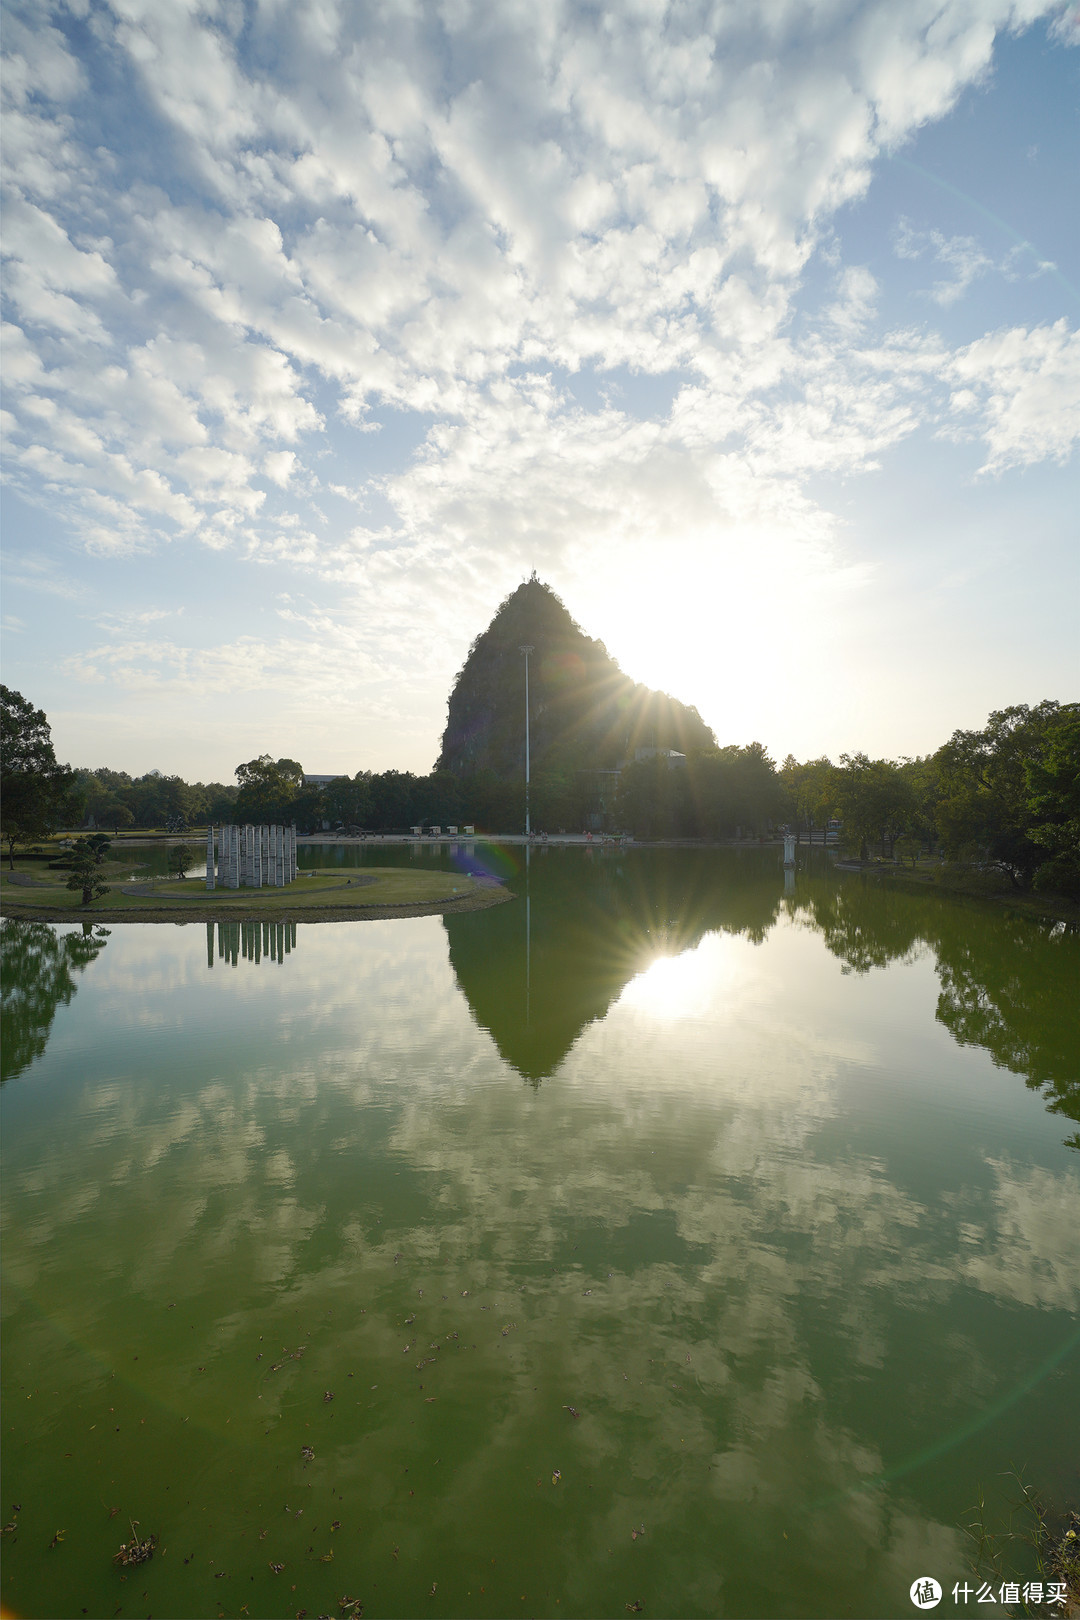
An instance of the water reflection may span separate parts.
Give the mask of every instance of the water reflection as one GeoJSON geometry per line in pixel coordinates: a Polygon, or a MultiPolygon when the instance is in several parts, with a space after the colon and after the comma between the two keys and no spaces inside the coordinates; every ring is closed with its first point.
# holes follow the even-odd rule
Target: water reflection
{"type": "MultiPolygon", "coordinates": [[[[1080,1026],[1072,1015],[1080,966],[1080,939],[1075,935],[1055,936],[1051,929],[1011,913],[940,897],[893,890],[858,879],[838,884],[825,876],[800,880],[797,898],[784,902],[793,918],[816,929],[847,971],[861,974],[932,951],[940,987],[936,1016],[958,1044],[988,1050],[996,1065],[1019,1075],[1044,1096],[1049,1110],[1080,1124],[1080,1026]]],[[[1080,1132],[1068,1139],[1071,1146],[1080,1148],[1080,1132]]]]}
{"type": "Polygon", "coordinates": [[[207,966],[212,969],[215,963],[215,936],[217,959],[236,967],[241,959],[257,964],[265,960],[281,964],[297,947],[297,926],[295,921],[262,922],[256,921],[206,922],[207,966]]]}
{"type": "MultiPolygon", "coordinates": [[[[986,1003],[978,1043],[1056,1074],[1066,1061],[1051,1032],[1027,1038],[1016,999],[1026,979],[1053,974],[1055,940],[977,910],[946,923],[951,906],[801,872],[791,897],[775,862],[675,857],[532,858],[515,904],[444,919],[311,926],[284,975],[208,973],[199,930],[123,925],[44,1063],[53,1084],[5,1091],[9,1379],[11,1493],[51,1516],[8,1550],[12,1609],[57,1613],[112,1613],[114,1530],[100,1491],[200,1558],[154,1560],[146,1611],[204,1614],[215,1572],[226,1569],[253,1614],[281,1612],[270,1556],[296,1576],[295,1608],[335,1613],[344,1583],[322,1553],[377,1571],[380,1613],[468,1612],[481,1579],[496,1612],[621,1613],[639,1594],[654,1614],[899,1614],[918,1571],[965,1572],[958,1522],[973,1490],[1022,1449],[1044,1471],[1070,1445],[1067,1386],[1038,1378],[1066,1340],[1080,1304],[1080,1219],[1076,1173],[1034,1101],[933,1015],[935,992],[986,1003]],[[45,1549],[57,1523],[78,1527],[84,1553],[75,1574],[45,1549]],[[506,1054],[532,1079],[558,1066],[559,1082],[536,1091],[507,1082],[506,1054]],[[916,1464],[931,1445],[946,1451],[932,1478],[916,1464]]],[[[213,963],[267,960],[266,939],[211,933],[213,963]]]]}
{"type": "Polygon", "coordinates": [[[2,983],[0,1081],[19,1075],[45,1051],[57,1008],[70,1003],[78,988],[74,975],[85,969],[104,949],[110,931],[85,921],[80,930],[59,934],[50,924],[4,919],[0,924],[0,976],[2,983]]]}
{"type": "Polygon", "coordinates": [[[503,1058],[533,1084],[552,1074],[587,1025],[604,1017],[627,983],[659,956],[674,956],[695,946],[709,930],[734,933],[762,942],[778,916],[783,888],[778,875],[755,860],[729,862],[718,885],[712,852],[677,852],[677,860],[666,859],[666,852],[544,851],[537,852],[515,884],[522,904],[444,917],[451,963],[478,1022],[491,1033],[503,1058]]]}
{"type": "Polygon", "coordinates": [[[843,881],[820,859],[795,874],[782,871],[774,852],[678,851],[540,852],[514,883],[523,904],[444,918],[451,963],[478,1023],[491,1033],[503,1058],[534,1085],[555,1072],[586,1027],[606,1015],[629,983],[648,971],[655,991],[664,981],[670,1007],[685,999],[679,978],[695,971],[687,954],[712,932],[763,942],[782,918],[816,932],[846,973],[862,975],[933,952],[940,986],[936,1017],[960,1046],[978,1046],[1045,1096],[1050,1110],[1080,1123],[1080,1030],[1068,1013],[1076,989],[1080,940],[1074,935],[1058,938],[1029,919],[940,896],[892,889],[854,877],[843,881]]]}

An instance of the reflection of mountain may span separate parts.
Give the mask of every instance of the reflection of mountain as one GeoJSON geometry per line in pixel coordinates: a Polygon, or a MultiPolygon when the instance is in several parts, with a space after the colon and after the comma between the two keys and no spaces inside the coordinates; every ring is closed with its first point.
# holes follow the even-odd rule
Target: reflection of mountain
{"type": "Polygon", "coordinates": [[[1052,1110],[1080,1122],[1080,1036],[1070,1012],[1080,971],[1080,936],[1059,938],[1027,919],[941,896],[894,889],[856,878],[841,878],[817,863],[799,873],[794,894],[786,895],[775,850],[562,851],[540,849],[512,883],[520,903],[480,913],[444,917],[452,965],[478,1022],[489,1030],[505,1060],[534,1082],[554,1072],[586,1024],[603,1017],[628,981],[660,954],[677,955],[714,929],[764,939],[782,909],[816,930],[847,971],[863,973],[930,949],[935,955],[941,990],[936,1015],[959,1045],[976,1045],[1044,1094],[1052,1110]]]}
{"type": "Polygon", "coordinates": [[[206,922],[207,964],[212,969],[215,963],[215,940],[217,959],[236,967],[241,959],[260,964],[264,960],[282,963],[287,955],[297,948],[296,922],[263,922],[257,921],[211,922],[206,922]]]}
{"type": "Polygon", "coordinates": [[[85,968],[104,948],[108,935],[86,921],[79,932],[59,934],[47,923],[4,920],[0,925],[0,956],[2,960],[2,1054],[0,1058],[0,1081],[13,1078],[22,1072],[45,1051],[57,1007],[69,1003],[78,989],[72,974],[85,968]]]}
{"type": "Polygon", "coordinates": [[[913,954],[923,945],[934,950],[941,989],[936,1015],[959,1044],[983,1047],[997,1065],[1024,1076],[1029,1086],[1043,1093],[1051,1110],[1080,1123],[1080,1032],[1071,1013],[1080,976],[1080,938],[1050,938],[1047,929],[1021,917],[937,896],[896,890],[857,880],[837,885],[826,878],[800,880],[792,911],[821,931],[828,947],[852,971],[861,972],[913,954]]]}
{"type": "Polygon", "coordinates": [[[532,850],[528,868],[512,883],[520,902],[479,913],[444,916],[452,965],[477,1021],[491,1032],[503,1057],[525,1077],[536,1082],[554,1071],[587,1023],[603,1017],[628,981],[659,955],[675,955],[697,944],[706,932],[718,929],[764,939],[778,912],[782,886],[775,852],[749,851],[718,868],[713,851],[562,851],[532,850]]]}

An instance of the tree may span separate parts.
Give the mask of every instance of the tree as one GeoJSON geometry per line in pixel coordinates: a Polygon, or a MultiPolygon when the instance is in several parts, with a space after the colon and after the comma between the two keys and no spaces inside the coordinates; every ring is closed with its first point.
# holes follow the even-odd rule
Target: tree
{"type": "Polygon", "coordinates": [[[65,886],[72,891],[81,893],[83,906],[89,905],[94,898],[101,897],[109,892],[108,885],[101,881],[98,872],[100,857],[97,849],[88,839],[78,839],[74,845],[68,861],[72,871],[65,886]]]}
{"type": "Polygon", "coordinates": [[[1028,793],[1031,839],[1048,853],[1035,874],[1034,887],[1060,893],[1080,901],[1080,704],[1064,705],[1048,722],[1045,747],[1041,757],[1025,762],[1025,777],[1028,793]]]}
{"type": "Polygon", "coordinates": [[[13,870],[15,844],[34,841],[51,834],[68,819],[78,817],[75,775],[69,767],[57,764],[45,711],[36,709],[20,693],[0,685],[0,827],[9,852],[9,865],[13,870]]]}
{"type": "Polygon", "coordinates": [[[849,847],[858,849],[860,858],[867,859],[871,839],[879,841],[881,855],[891,854],[894,841],[912,826],[917,817],[918,801],[914,783],[901,764],[886,760],[871,760],[864,752],[853,755],[842,754],[836,780],[836,799],[844,824],[844,840],[849,847]]]}
{"type": "MultiPolygon", "coordinates": [[[[1051,699],[1034,706],[1016,705],[992,713],[982,731],[956,731],[937,754],[941,796],[937,808],[938,825],[946,851],[952,859],[978,859],[1003,871],[1016,888],[1028,887],[1038,867],[1047,859],[1047,847],[1033,836],[1033,827],[1045,824],[1035,804],[1049,781],[1038,774],[1045,760],[1053,756],[1058,727],[1067,756],[1071,715],[1078,705],[1063,706],[1051,699]]],[[[1067,762],[1060,780],[1067,785],[1067,762]]]]}
{"type": "Polygon", "coordinates": [[[303,787],[303,767],[296,761],[285,757],[275,761],[267,754],[237,766],[236,773],[239,786],[234,812],[236,822],[259,824],[286,822],[293,819],[292,808],[303,787]]]}
{"type": "Polygon", "coordinates": [[[132,811],[119,798],[110,798],[102,802],[100,813],[96,814],[96,819],[113,828],[114,835],[118,835],[121,827],[131,827],[134,823],[134,817],[132,811]]]}
{"type": "Polygon", "coordinates": [[[322,797],[322,805],[326,818],[333,822],[340,822],[348,826],[365,826],[370,818],[372,807],[372,800],[369,777],[362,772],[357,772],[353,779],[346,775],[336,778],[325,787],[322,797]]]}
{"type": "Polygon", "coordinates": [[[170,872],[175,874],[178,879],[182,880],[190,869],[196,864],[199,857],[197,853],[190,845],[182,844],[170,848],[168,862],[170,872]]]}

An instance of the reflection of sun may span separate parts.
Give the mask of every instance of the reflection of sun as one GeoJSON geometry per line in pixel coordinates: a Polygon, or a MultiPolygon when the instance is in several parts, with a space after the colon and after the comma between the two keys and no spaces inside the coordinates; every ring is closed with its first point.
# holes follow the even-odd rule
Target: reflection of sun
{"type": "Polygon", "coordinates": [[[618,1004],[628,1006],[658,1020],[702,1017],[712,1010],[721,996],[725,996],[740,972],[738,942],[719,935],[706,936],[698,947],[675,956],[659,955],[625,986],[618,1004]]]}

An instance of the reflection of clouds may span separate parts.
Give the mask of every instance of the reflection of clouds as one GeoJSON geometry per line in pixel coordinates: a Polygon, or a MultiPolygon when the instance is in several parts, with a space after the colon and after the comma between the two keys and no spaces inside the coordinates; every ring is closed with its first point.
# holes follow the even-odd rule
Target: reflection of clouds
{"type": "Polygon", "coordinates": [[[1077,1311],[1080,1306],[1080,1188],[1074,1179],[1037,1167],[1018,1168],[1005,1160],[989,1160],[996,1178],[994,1198],[998,1214],[995,1233],[984,1241],[980,1252],[963,1261],[964,1275],[979,1288],[1022,1305],[1077,1311]]]}
{"type": "MultiPolygon", "coordinates": [[[[845,1084],[891,1063],[890,1035],[874,1037],[867,983],[841,977],[813,934],[780,926],[765,947],[709,936],[688,958],[689,987],[672,1018],[628,994],[583,1032],[549,1085],[523,1089],[457,992],[438,918],[411,922],[301,927],[303,945],[281,974],[208,974],[197,930],[154,930],[163,954],[144,993],[137,988],[147,937],[120,927],[75,1004],[69,1038],[42,1059],[44,1079],[69,1077],[68,1104],[8,1166],[8,1267],[21,1287],[62,1301],[90,1342],[110,1336],[108,1292],[88,1298],[84,1278],[104,1276],[116,1295],[157,1310],[167,1299],[197,1300],[223,1347],[273,1327],[274,1346],[335,1315],[324,1339],[313,1336],[303,1371],[325,1388],[341,1384],[342,1368],[379,1368],[365,1382],[413,1392],[420,1376],[450,1409],[472,1414],[428,1522],[447,1533],[505,1493],[508,1469],[595,1485],[596,1506],[568,1531],[567,1566],[589,1591],[609,1547],[643,1519],[657,1541],[707,1514],[720,1544],[745,1545],[787,1594],[833,1565],[854,1609],[888,1577],[903,1593],[920,1568],[963,1568],[954,1531],[928,1520],[895,1486],[863,1489],[893,1461],[871,1423],[845,1406],[840,1385],[877,1378],[922,1444],[918,1345],[933,1342],[951,1411],[994,1398],[1000,1379],[986,1343],[975,1367],[963,1303],[974,1288],[1015,1305],[1076,1308],[1080,1214],[1069,1173],[993,1160],[995,1188],[985,1191],[976,1154],[947,1200],[932,1181],[913,1189],[893,1165],[888,1120],[845,1137],[845,1084]],[[147,1005],[187,1032],[182,1053],[140,1022],[147,1005]],[[94,1053],[87,1084],[70,1084],[71,1054],[94,1053]],[[416,1355],[403,1355],[406,1312],[418,1314],[416,1355]],[[443,1341],[435,1367],[416,1374],[429,1337],[443,1341]],[[915,1353],[895,1361],[898,1310],[915,1353]],[[777,1514],[790,1514],[791,1545],[775,1547],[777,1514]]],[[[392,1448],[417,1444],[412,1416],[395,1406],[380,1417],[380,1436],[344,1437],[336,1459],[340,1488],[383,1478],[392,1448]]],[[[259,1419],[287,1415],[302,1373],[293,1364],[260,1390],[259,1419]]],[[[933,1016],[933,977],[916,964],[894,995],[907,1019],[916,990],[933,1016]]],[[[192,1375],[179,1347],[167,1373],[187,1392],[192,1375]]],[[[703,1611],[717,1607],[719,1590],[695,1567],[703,1611]]]]}

